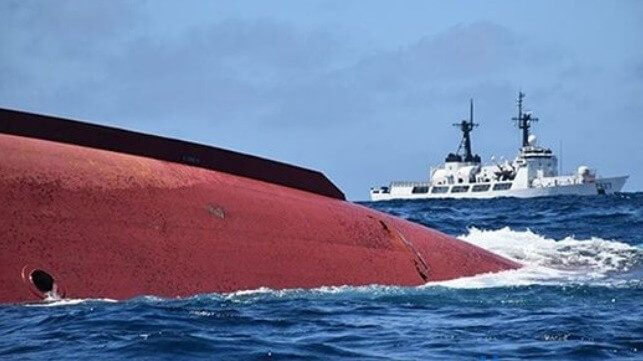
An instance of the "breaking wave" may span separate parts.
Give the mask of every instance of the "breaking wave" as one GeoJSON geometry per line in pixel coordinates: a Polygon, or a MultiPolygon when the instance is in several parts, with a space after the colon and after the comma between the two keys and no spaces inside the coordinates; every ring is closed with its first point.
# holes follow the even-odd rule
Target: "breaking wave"
{"type": "Polygon", "coordinates": [[[507,227],[495,230],[485,230],[470,228],[468,233],[457,237],[467,242],[515,261],[523,265],[522,269],[480,275],[441,282],[434,282],[427,284],[459,288],[475,288],[521,286],[539,284],[547,285],[574,284],[586,284],[608,286],[618,286],[639,285],[643,283],[641,269],[643,262],[643,248],[620,242],[593,237],[586,239],[579,239],[569,237],[559,240],[542,236],[531,231],[515,231],[507,227]]]}

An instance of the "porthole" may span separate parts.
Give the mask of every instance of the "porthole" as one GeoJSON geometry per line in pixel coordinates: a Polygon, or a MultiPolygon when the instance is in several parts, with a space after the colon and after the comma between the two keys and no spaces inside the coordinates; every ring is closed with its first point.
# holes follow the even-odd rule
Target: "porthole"
{"type": "Polygon", "coordinates": [[[39,291],[44,294],[52,292],[54,290],[55,282],[54,278],[48,273],[40,269],[36,269],[31,272],[30,276],[30,280],[39,291]]]}
{"type": "Polygon", "coordinates": [[[65,297],[66,291],[64,287],[60,283],[60,279],[53,273],[44,270],[43,268],[33,267],[29,265],[25,265],[21,272],[21,278],[30,291],[36,296],[45,300],[57,300],[65,297]]]}

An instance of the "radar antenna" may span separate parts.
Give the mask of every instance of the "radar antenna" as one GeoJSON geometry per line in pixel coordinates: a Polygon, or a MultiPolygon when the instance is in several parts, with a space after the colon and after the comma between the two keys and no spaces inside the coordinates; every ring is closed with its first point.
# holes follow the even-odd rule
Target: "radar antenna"
{"type": "Polygon", "coordinates": [[[474,162],[478,157],[474,157],[472,153],[471,146],[471,139],[470,134],[474,127],[476,127],[480,124],[474,123],[473,118],[474,117],[473,112],[474,110],[473,99],[470,99],[470,115],[468,120],[462,120],[461,122],[452,124],[457,127],[459,127],[463,134],[463,137],[457,152],[458,154],[464,146],[464,162],[474,162]]]}
{"type": "Polygon", "coordinates": [[[531,113],[527,112],[523,112],[523,101],[525,94],[519,91],[518,102],[518,117],[513,117],[512,120],[516,121],[519,127],[522,131],[522,146],[525,147],[529,145],[528,139],[529,137],[529,130],[532,122],[538,121],[538,118],[532,117],[531,113]]]}

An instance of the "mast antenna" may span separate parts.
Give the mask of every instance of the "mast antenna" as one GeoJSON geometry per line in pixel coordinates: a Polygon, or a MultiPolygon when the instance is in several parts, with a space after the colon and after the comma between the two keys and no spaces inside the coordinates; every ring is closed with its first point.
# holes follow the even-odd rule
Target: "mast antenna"
{"type": "Polygon", "coordinates": [[[474,111],[474,107],[473,98],[471,98],[470,101],[470,113],[469,122],[472,127],[473,125],[474,111]]]}
{"type": "Polygon", "coordinates": [[[463,120],[459,123],[454,123],[453,125],[460,128],[463,134],[462,140],[458,149],[459,154],[460,149],[464,147],[465,154],[464,155],[464,162],[470,162],[474,161],[474,157],[472,153],[471,146],[471,139],[470,134],[474,127],[476,127],[480,124],[474,123],[474,118],[473,112],[474,108],[473,99],[470,99],[470,115],[468,120],[463,120]]]}
{"type": "Polygon", "coordinates": [[[519,91],[518,101],[518,117],[513,117],[512,120],[516,121],[519,127],[522,131],[522,147],[525,147],[529,145],[528,141],[529,135],[529,130],[532,122],[538,121],[538,118],[532,116],[530,112],[523,112],[523,101],[525,94],[521,91],[519,91]]]}
{"type": "Polygon", "coordinates": [[[560,159],[559,160],[559,175],[562,175],[563,173],[563,142],[564,141],[560,140],[559,147],[559,155],[560,159]]]}

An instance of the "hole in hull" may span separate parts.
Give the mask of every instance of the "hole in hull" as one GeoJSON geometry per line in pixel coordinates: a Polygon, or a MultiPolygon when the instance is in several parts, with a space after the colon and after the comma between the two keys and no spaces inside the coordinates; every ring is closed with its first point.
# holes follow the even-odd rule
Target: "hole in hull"
{"type": "Polygon", "coordinates": [[[30,273],[30,278],[32,282],[37,289],[44,294],[50,293],[54,290],[54,286],[55,282],[53,277],[48,273],[42,270],[36,269],[30,273]]]}

